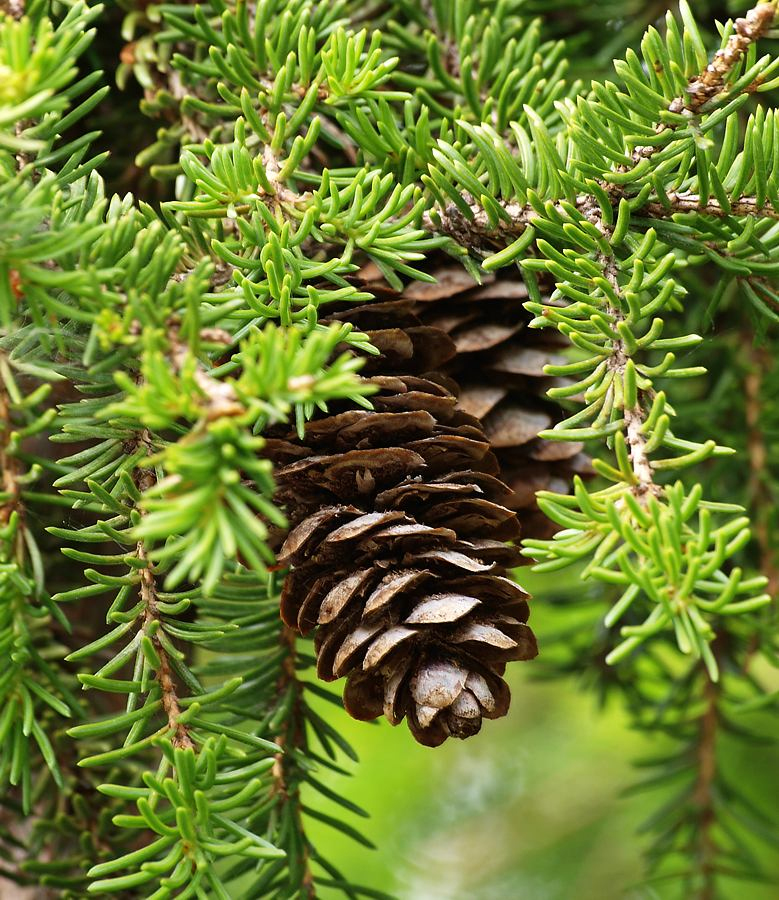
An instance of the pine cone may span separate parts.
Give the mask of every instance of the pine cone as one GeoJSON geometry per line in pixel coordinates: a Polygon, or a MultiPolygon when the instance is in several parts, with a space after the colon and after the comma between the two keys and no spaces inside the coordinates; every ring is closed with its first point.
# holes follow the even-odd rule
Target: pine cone
{"type": "MultiPolygon", "coordinates": [[[[589,463],[579,443],[545,441],[537,435],[552,426],[562,418],[560,407],[546,398],[546,390],[562,381],[544,375],[544,365],[565,362],[559,334],[528,328],[530,317],[522,305],[529,293],[516,270],[506,270],[495,276],[485,274],[480,286],[459,262],[441,255],[430,269],[436,283],[412,282],[405,287],[402,296],[407,316],[413,317],[417,327],[429,326],[447,335],[451,340],[450,355],[436,365],[457,384],[450,387],[458,396],[459,407],[479,419],[500,465],[501,478],[512,488],[512,496],[505,502],[519,514],[523,537],[550,537],[555,526],[537,509],[535,495],[540,489],[568,493],[574,474],[589,475],[589,463]]],[[[390,298],[398,296],[383,279],[377,267],[368,264],[360,272],[361,284],[384,302],[378,305],[386,307],[390,298]]]]}
{"type": "Polygon", "coordinates": [[[351,410],[310,422],[302,442],[292,433],[270,439],[267,450],[277,467],[278,493],[293,526],[279,554],[279,561],[292,567],[281,598],[284,621],[304,634],[314,629],[318,672],[325,681],[347,676],[344,704],[355,718],[373,719],[383,712],[394,725],[405,717],[416,740],[429,745],[477,733],[483,719],[505,715],[510,695],[502,676],[507,661],[535,657],[536,641],[528,625],[527,594],[505,574],[523,561],[509,541],[525,536],[549,535],[551,526],[534,505],[538,489],[567,490],[574,472],[588,470],[580,446],[549,444],[537,436],[560,418],[560,410],[543,395],[555,381],[543,375],[543,366],[561,359],[556,341],[526,328],[529,318],[521,305],[527,290],[515,275],[477,285],[458,263],[449,261],[435,270],[436,284],[412,283],[399,295],[370,266],[360,271],[360,281],[377,299],[370,303],[331,310],[329,319],[347,321],[367,334],[380,355],[367,358],[363,372],[381,390],[373,398],[374,411],[351,410]]]}
{"type": "MultiPolygon", "coordinates": [[[[527,622],[527,594],[505,575],[508,568],[521,563],[517,550],[506,543],[520,535],[516,514],[504,505],[511,492],[496,476],[499,467],[477,420],[456,407],[456,397],[441,383],[416,375],[370,377],[380,391],[372,397],[374,411],[352,410],[309,422],[302,442],[292,433],[267,440],[267,451],[276,465],[277,494],[294,526],[279,552],[279,561],[292,567],[284,586],[280,611],[285,622],[305,634],[316,626],[315,644],[319,677],[329,681],[347,675],[344,699],[347,710],[357,719],[372,719],[383,713],[395,725],[405,717],[415,739],[433,747],[450,736],[467,737],[479,731],[483,718],[498,718],[507,712],[510,693],[502,677],[506,661],[534,658],[537,644],[527,622]]],[[[382,345],[384,364],[423,366],[451,347],[446,336],[413,325],[371,334],[382,345]]],[[[370,315],[386,314],[373,304],[370,315]]]]}

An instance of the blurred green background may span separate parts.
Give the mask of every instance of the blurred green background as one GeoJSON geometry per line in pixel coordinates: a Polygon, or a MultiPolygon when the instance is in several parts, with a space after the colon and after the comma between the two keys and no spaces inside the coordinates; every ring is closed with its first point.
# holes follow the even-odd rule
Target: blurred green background
{"type": "MultiPolygon", "coordinates": [[[[317,776],[370,813],[367,820],[344,813],[343,820],[362,831],[379,849],[370,851],[327,827],[313,823],[311,833],[316,847],[354,881],[410,900],[637,900],[689,898],[677,882],[643,883],[641,823],[667,799],[658,791],[622,796],[639,777],[632,761],[665,749],[664,738],[635,734],[616,700],[599,710],[595,697],[573,678],[539,681],[533,663],[509,666],[508,677],[514,698],[507,718],[484,724],[481,734],[465,742],[451,740],[435,750],[414,743],[405,727],[357,723],[327,703],[321,710],[350,742],[361,758],[349,778],[322,771],[317,776]]],[[[779,754],[775,746],[749,747],[733,742],[734,754],[723,748],[731,773],[764,806],[775,809],[779,803],[779,754]]],[[[774,885],[722,884],[725,900],[771,900],[779,897],[779,847],[755,846],[754,850],[776,877],[774,885]]],[[[525,569],[519,579],[535,593],[532,620],[541,642],[559,627],[559,614],[545,603],[543,590],[525,569]]],[[[321,797],[305,797],[314,807],[322,807],[321,797]]]]}

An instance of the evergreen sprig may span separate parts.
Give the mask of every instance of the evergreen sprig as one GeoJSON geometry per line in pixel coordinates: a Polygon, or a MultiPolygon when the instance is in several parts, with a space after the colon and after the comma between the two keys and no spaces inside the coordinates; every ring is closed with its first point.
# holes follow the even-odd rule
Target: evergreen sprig
{"type": "Polygon", "coordinates": [[[358,375],[366,356],[378,354],[366,335],[341,321],[342,310],[372,301],[357,273],[369,261],[397,291],[410,279],[429,281],[429,255],[446,249],[477,275],[507,268],[527,283],[532,327],[553,329],[570,342],[569,358],[546,368],[566,417],[541,437],[600,445],[595,484],[577,479],[570,496],[542,491],[537,503],[560,529],[553,539],[524,544],[542,574],[578,563],[585,582],[599,584],[589,631],[561,636],[555,670],[585,674],[601,691],[622,696],[637,728],[671,738],[673,750],[649,762],[648,787],[680,787],[646,827],[656,836],[648,854],[659,878],[680,878],[686,894],[713,898],[722,878],[756,876],[749,838],[768,826],[720,761],[722,741],[755,739],[743,718],[775,703],[753,662],[778,663],[769,605],[778,583],[770,546],[771,514],[759,500],[773,431],[760,432],[758,408],[774,410],[766,388],[747,384],[751,497],[723,490],[714,474],[735,463],[729,441],[691,400],[711,360],[700,334],[715,316],[753,311],[749,333],[769,330],[779,310],[779,125],[763,101],[779,86],[779,60],[757,49],[774,31],[774,2],[719,27],[718,49],[685,4],[638,40],[627,27],[614,76],[581,86],[574,47],[592,40],[589,10],[574,2],[583,29],[568,46],[558,39],[566,4],[521,0],[360,4],[346,0],[209,0],[201,5],[126,2],[119,85],[135,77],[143,88],[142,112],[157,120],[134,164],[164,184],[161,204],[105,190],[93,122],[108,91],[90,53],[104,10],[77,0],[0,2],[0,641],[8,662],[0,678],[0,840],[6,876],[78,897],[90,892],[152,897],[311,896],[330,887],[351,896],[380,896],[339,872],[316,848],[307,825],[315,819],[365,844],[363,833],[342,816],[365,813],[317,774],[355,755],[319,704],[337,700],[309,675],[309,652],[278,619],[280,580],[274,554],[286,523],[265,450],[276,426],[293,424],[302,436],[307,420],[333,405],[370,407],[374,387],[358,375]],[[50,565],[38,509],[67,562],[50,565]],[[29,855],[13,822],[20,811],[35,820],[29,855]],[[750,543],[750,519],[733,498],[755,510],[758,551],[750,543]],[[73,449],[55,461],[44,439],[73,449]]]}

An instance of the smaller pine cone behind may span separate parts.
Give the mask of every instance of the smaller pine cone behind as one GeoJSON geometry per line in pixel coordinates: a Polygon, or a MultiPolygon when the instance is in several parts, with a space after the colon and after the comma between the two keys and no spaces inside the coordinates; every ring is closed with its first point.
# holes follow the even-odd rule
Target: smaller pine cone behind
{"type": "MultiPolygon", "coordinates": [[[[505,503],[517,512],[524,538],[549,538],[555,531],[553,523],[539,511],[535,500],[537,491],[569,492],[574,475],[589,476],[592,469],[580,443],[546,441],[538,433],[551,428],[563,417],[560,407],[545,396],[548,389],[565,383],[544,374],[544,366],[569,362],[563,353],[565,341],[555,332],[528,328],[531,316],[523,307],[529,292],[515,268],[484,275],[479,285],[459,262],[442,253],[433,257],[428,269],[435,279],[433,283],[419,281],[407,283],[401,295],[419,326],[440,332],[450,340],[452,352],[435,367],[455,382],[459,408],[478,418],[499,462],[502,479],[513,491],[505,503]]],[[[360,270],[358,283],[386,303],[399,295],[389,286],[373,263],[360,270]]]]}
{"type": "MultiPolygon", "coordinates": [[[[478,420],[461,410],[443,378],[407,375],[373,375],[368,379],[380,389],[372,398],[373,410],[350,410],[309,422],[302,442],[293,432],[269,438],[266,451],[275,464],[278,493],[293,526],[279,552],[279,562],[291,567],[282,592],[281,611],[284,622],[305,634],[314,628],[318,675],[328,682],[346,675],[344,703],[352,717],[368,720],[383,714],[395,725],[405,718],[413,735],[422,745],[437,746],[451,736],[463,738],[478,733],[483,719],[504,716],[511,698],[503,674],[507,661],[531,659],[537,652],[536,641],[528,625],[527,595],[506,573],[521,562],[517,549],[506,543],[520,535],[516,514],[505,505],[512,492],[497,476],[498,465],[478,420]]],[[[426,328],[411,333],[418,344],[417,361],[425,346],[434,357],[441,339],[426,328]]]]}

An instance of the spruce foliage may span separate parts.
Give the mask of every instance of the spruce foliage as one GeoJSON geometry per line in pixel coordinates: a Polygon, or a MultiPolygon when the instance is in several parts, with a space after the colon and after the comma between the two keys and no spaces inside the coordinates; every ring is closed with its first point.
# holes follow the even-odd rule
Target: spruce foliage
{"type": "Polygon", "coordinates": [[[364,843],[358,805],[320,780],[354,752],[320,704],[342,699],[316,679],[314,649],[278,616],[286,572],[277,560],[291,512],[277,497],[273,461],[279,433],[303,445],[309,423],[350,410],[373,410],[381,386],[362,373],[386,352],[348,317],[376,300],[359,273],[370,264],[393,292],[434,279],[428,263],[446,252],[479,281],[502,269],[527,286],[530,328],[556,331],[568,349],[543,370],[561,417],[541,438],[586,444],[595,478],[574,477],[569,494],[541,490],[536,501],[557,531],[521,544],[540,578],[542,602],[580,610],[585,624],[542,645],[538,668],[547,675],[580,674],[595,691],[624,703],[637,729],[673,739],[670,752],[644,761],[640,788],[674,790],[647,824],[647,882],[687,897],[726,897],[734,881],[762,878],[751,841],[776,838],[776,824],[731,778],[720,753],[723,734],[747,747],[762,736],[749,713],[776,709],[775,532],[773,341],[779,314],[779,120],[772,105],[779,83],[773,1],[733,13],[718,3],[686,4],[653,22],[645,4],[448,0],[205,0],[199,5],[122,0],[123,20],[86,0],[0,0],[0,649],[0,878],[67,898],[98,894],[149,898],[381,896],[322,857],[306,829],[313,819],[364,843]],[[591,591],[574,597],[555,592],[555,573],[572,565],[591,591]],[[123,127],[142,145],[134,160],[125,155],[123,127]],[[601,19],[606,16],[609,38],[595,56],[601,19]]]}

